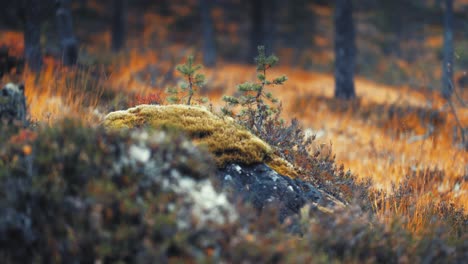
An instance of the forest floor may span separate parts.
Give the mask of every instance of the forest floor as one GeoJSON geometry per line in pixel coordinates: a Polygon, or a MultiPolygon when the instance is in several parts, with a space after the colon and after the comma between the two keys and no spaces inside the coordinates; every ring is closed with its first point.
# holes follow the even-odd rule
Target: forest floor
{"type": "MultiPolygon", "coordinates": [[[[333,99],[334,81],[333,74],[284,66],[278,68],[268,73],[272,76],[285,74],[289,79],[284,86],[271,88],[271,92],[281,100],[283,105],[283,117],[287,122],[296,117],[308,132],[316,135],[315,148],[321,150],[322,155],[333,154],[336,162],[363,180],[371,179],[374,190],[382,190],[373,202],[373,207],[382,222],[390,224],[396,219],[403,218],[405,228],[416,234],[424,233],[434,228],[433,217],[444,216],[446,206],[463,211],[465,218],[468,214],[468,155],[466,149],[460,146],[455,116],[437,90],[397,85],[385,85],[361,76],[356,77],[357,99],[347,102],[333,99]],[[401,200],[387,199],[403,186],[411,189],[412,193],[403,193],[401,200]]],[[[91,126],[99,126],[107,112],[123,109],[143,103],[165,103],[164,88],[177,85],[181,77],[174,72],[174,65],[184,62],[186,56],[194,50],[182,45],[171,44],[158,49],[132,48],[118,54],[109,53],[109,33],[92,36],[94,43],[84,47],[80,59],[83,67],[64,70],[52,56],[46,56],[44,71],[38,76],[27,71],[19,76],[5,76],[2,81],[24,81],[31,120],[52,124],[65,117],[72,117],[81,119],[91,126]]],[[[207,77],[207,85],[201,92],[209,97],[216,112],[222,106],[221,96],[235,94],[237,84],[255,80],[255,68],[247,65],[219,62],[215,68],[201,70],[207,77]]],[[[3,32],[0,42],[9,46],[13,53],[21,51],[21,32],[3,32]]],[[[459,121],[466,126],[468,122],[468,108],[462,108],[455,100],[459,121]]],[[[154,34],[158,36],[168,33],[163,29],[157,32],[145,32],[145,37],[154,34]]],[[[463,99],[468,100],[468,90],[459,90],[463,99]]]]}
{"type": "MultiPolygon", "coordinates": [[[[434,206],[441,203],[450,204],[468,214],[468,184],[466,180],[468,159],[467,151],[457,146],[453,136],[456,125],[453,115],[437,92],[413,90],[409,88],[383,85],[359,77],[355,80],[358,99],[348,102],[333,100],[333,75],[283,67],[270,72],[271,76],[286,74],[289,80],[283,87],[274,87],[270,90],[283,102],[283,117],[287,122],[296,117],[309,132],[316,135],[315,147],[325,154],[330,153],[336,156],[336,162],[362,179],[372,179],[374,188],[390,193],[397,190],[400,183],[408,183],[419,192],[408,197],[408,203],[377,206],[386,196],[376,197],[375,206],[383,220],[388,219],[389,214],[408,217],[407,227],[414,232],[427,229],[434,206]]],[[[64,117],[79,117],[93,126],[100,123],[107,112],[133,106],[150,98],[156,98],[157,103],[165,103],[164,86],[155,87],[154,83],[167,86],[175,85],[180,77],[171,72],[171,68],[167,62],[157,63],[158,57],[152,52],[146,55],[134,52],[115,58],[115,71],[107,75],[90,70],[63,70],[50,60],[43,75],[37,80],[35,74],[25,73],[27,99],[32,119],[51,123],[64,117]]],[[[214,69],[203,69],[207,77],[207,85],[203,91],[210,99],[216,112],[221,106],[221,96],[234,94],[236,85],[255,78],[255,67],[235,64],[220,64],[214,69]]],[[[468,109],[457,108],[459,118],[465,125],[468,121],[468,109]]]]}

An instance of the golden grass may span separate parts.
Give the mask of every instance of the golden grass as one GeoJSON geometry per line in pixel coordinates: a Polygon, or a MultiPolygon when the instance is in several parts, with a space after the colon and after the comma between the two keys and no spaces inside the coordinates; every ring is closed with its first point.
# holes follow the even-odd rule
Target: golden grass
{"type": "Polygon", "coordinates": [[[67,117],[71,117],[80,118],[90,123],[99,121],[97,107],[103,92],[103,81],[102,77],[92,77],[91,70],[71,69],[64,68],[58,65],[53,61],[46,59],[43,69],[40,74],[33,73],[27,70],[20,76],[5,76],[2,81],[3,83],[10,82],[21,82],[25,84],[25,93],[27,101],[28,111],[31,121],[50,122],[67,117]]]}

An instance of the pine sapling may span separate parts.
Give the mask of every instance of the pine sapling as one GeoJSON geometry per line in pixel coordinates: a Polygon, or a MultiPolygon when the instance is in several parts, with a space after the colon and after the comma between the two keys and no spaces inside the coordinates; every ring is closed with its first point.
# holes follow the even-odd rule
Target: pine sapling
{"type": "Polygon", "coordinates": [[[196,99],[200,103],[204,103],[208,100],[203,97],[198,98],[194,97],[199,88],[205,84],[205,76],[197,71],[203,68],[201,64],[194,65],[194,56],[189,56],[185,64],[181,64],[176,66],[176,70],[184,76],[185,80],[179,87],[168,88],[166,92],[169,94],[168,101],[172,103],[182,103],[186,100],[187,105],[192,105],[192,99],[196,99]]]}
{"type": "Polygon", "coordinates": [[[277,98],[273,97],[272,93],[265,90],[268,86],[283,85],[287,79],[285,75],[269,80],[267,77],[267,70],[271,68],[277,64],[279,60],[276,56],[272,55],[268,56],[265,55],[265,48],[262,46],[258,46],[258,55],[255,59],[257,66],[257,78],[258,82],[248,82],[238,85],[237,89],[241,95],[238,97],[228,96],[224,96],[223,99],[226,103],[226,106],[222,108],[223,114],[235,117],[245,126],[258,134],[261,134],[265,121],[280,110],[280,104],[277,98]],[[239,112],[236,116],[232,109],[237,106],[241,107],[239,112]],[[266,99],[269,103],[265,103],[266,99]]]}

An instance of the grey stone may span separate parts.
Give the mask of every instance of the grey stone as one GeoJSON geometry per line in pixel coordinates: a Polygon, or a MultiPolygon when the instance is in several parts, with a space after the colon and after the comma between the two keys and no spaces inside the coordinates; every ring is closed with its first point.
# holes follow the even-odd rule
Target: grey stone
{"type": "Polygon", "coordinates": [[[0,119],[1,123],[5,123],[10,124],[16,121],[22,122],[24,125],[26,122],[26,101],[24,91],[24,87],[22,84],[18,85],[11,83],[7,83],[0,91],[0,119]]]}
{"type": "Polygon", "coordinates": [[[248,165],[230,164],[224,168],[217,170],[217,177],[224,189],[233,189],[235,197],[252,203],[256,209],[262,210],[268,204],[278,204],[280,220],[284,220],[287,217],[299,213],[300,209],[308,202],[319,203],[323,203],[325,194],[309,183],[298,179],[293,179],[279,174],[265,164],[248,165]]]}

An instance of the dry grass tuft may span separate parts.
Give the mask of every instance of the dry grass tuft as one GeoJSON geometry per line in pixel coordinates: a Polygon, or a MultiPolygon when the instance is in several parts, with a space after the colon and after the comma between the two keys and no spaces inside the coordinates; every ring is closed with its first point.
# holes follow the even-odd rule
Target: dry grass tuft
{"type": "Polygon", "coordinates": [[[104,90],[105,78],[100,70],[77,68],[64,68],[52,61],[46,61],[43,71],[38,75],[27,70],[20,76],[5,76],[2,81],[3,83],[12,82],[22,82],[25,86],[25,92],[30,119],[35,122],[45,122],[52,123],[65,117],[72,117],[79,118],[91,124],[97,124],[100,117],[97,110],[99,104],[104,90]]]}

